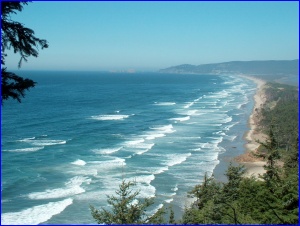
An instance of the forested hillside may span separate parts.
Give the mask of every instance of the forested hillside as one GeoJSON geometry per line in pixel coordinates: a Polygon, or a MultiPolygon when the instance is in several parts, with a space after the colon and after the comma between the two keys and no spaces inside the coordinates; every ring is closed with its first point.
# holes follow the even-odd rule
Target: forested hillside
{"type": "Polygon", "coordinates": [[[266,172],[262,177],[258,179],[254,177],[248,178],[243,177],[245,169],[241,166],[236,166],[230,165],[226,173],[228,182],[224,183],[219,183],[212,177],[210,178],[206,177],[203,183],[197,186],[191,191],[191,195],[198,199],[191,208],[187,208],[182,219],[182,223],[187,224],[298,224],[298,115],[298,90],[296,87],[273,83],[268,83],[265,92],[267,100],[260,113],[260,124],[261,128],[269,137],[266,142],[261,144],[258,155],[266,160],[265,168],[266,172]]]}
{"type": "Polygon", "coordinates": [[[235,61],[219,63],[209,64],[195,65],[185,64],[162,69],[158,72],[167,73],[180,73],[207,74],[230,74],[234,75],[243,74],[249,75],[263,79],[267,81],[273,82],[277,82],[285,84],[294,85],[298,85],[299,80],[298,75],[298,69],[299,59],[295,60],[279,60],[257,61],[235,61]]]}
{"type": "Polygon", "coordinates": [[[266,86],[265,93],[267,100],[266,104],[262,107],[260,125],[262,130],[267,130],[272,124],[273,128],[273,132],[276,139],[280,148],[284,148],[288,149],[296,140],[298,136],[298,89],[295,87],[281,84],[273,83],[268,83],[266,86]]]}

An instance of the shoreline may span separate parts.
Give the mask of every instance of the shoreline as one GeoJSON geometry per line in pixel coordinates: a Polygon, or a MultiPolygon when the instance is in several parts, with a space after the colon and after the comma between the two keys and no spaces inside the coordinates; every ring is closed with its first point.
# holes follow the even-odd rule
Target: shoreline
{"type": "Polygon", "coordinates": [[[264,174],[265,170],[263,166],[265,165],[265,161],[252,155],[253,151],[255,153],[257,149],[260,145],[257,141],[265,142],[267,136],[260,131],[258,131],[258,116],[256,111],[261,108],[264,103],[265,103],[266,99],[264,92],[266,81],[261,79],[246,75],[238,75],[241,77],[252,80],[257,85],[256,92],[253,97],[254,101],[254,106],[248,120],[248,125],[250,129],[246,131],[243,137],[246,142],[248,142],[244,145],[245,149],[245,153],[234,158],[235,162],[243,164],[245,166],[246,170],[245,176],[247,177],[254,176],[258,178],[259,176],[264,174]]]}
{"type": "MultiPolygon", "coordinates": [[[[246,170],[245,175],[247,177],[254,176],[257,178],[265,172],[263,166],[265,165],[265,161],[254,156],[250,153],[256,152],[256,149],[261,145],[255,141],[259,140],[263,142],[266,140],[267,136],[261,132],[257,130],[258,128],[257,122],[258,122],[257,110],[255,109],[260,109],[266,100],[264,92],[266,81],[261,79],[250,76],[248,75],[240,74],[235,76],[237,76],[253,81],[256,85],[256,90],[254,96],[253,95],[254,104],[253,108],[247,122],[248,130],[244,131],[243,138],[245,142],[243,151],[235,155],[230,154],[224,155],[219,155],[218,160],[220,161],[213,171],[213,175],[217,181],[224,182],[227,180],[224,174],[227,169],[230,161],[235,165],[240,164],[244,165],[246,170]]],[[[234,150],[228,150],[225,152],[231,152],[234,150]]]]}

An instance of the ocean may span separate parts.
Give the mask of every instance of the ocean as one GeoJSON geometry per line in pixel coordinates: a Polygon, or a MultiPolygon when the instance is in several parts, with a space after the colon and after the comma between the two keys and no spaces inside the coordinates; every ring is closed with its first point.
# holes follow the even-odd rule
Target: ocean
{"type": "Polygon", "coordinates": [[[225,75],[211,75],[139,73],[71,72],[17,72],[37,82],[37,86],[29,91],[20,104],[15,101],[6,101],[2,107],[2,181],[1,185],[2,197],[2,211],[1,218],[2,224],[96,224],[91,215],[89,205],[108,208],[107,195],[113,195],[123,179],[136,182],[136,189],[140,190],[139,198],[155,197],[155,204],[148,210],[150,215],[163,205],[171,205],[176,209],[176,213],[182,212],[188,203],[187,194],[195,185],[201,183],[206,172],[211,175],[220,161],[220,156],[228,154],[234,156],[242,153],[244,143],[243,135],[248,128],[247,122],[253,107],[253,96],[257,87],[252,81],[237,76],[225,75]]]}

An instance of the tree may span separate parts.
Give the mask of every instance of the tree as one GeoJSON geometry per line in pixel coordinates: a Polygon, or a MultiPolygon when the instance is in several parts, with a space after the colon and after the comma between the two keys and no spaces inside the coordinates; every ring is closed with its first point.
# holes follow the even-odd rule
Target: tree
{"type": "Polygon", "coordinates": [[[170,207],[170,213],[169,220],[169,224],[176,224],[174,212],[172,207],[170,207]]]}
{"type": "Polygon", "coordinates": [[[19,76],[12,72],[8,72],[6,67],[4,67],[5,63],[6,51],[7,50],[13,49],[14,53],[19,53],[21,57],[18,66],[20,68],[23,61],[27,61],[27,58],[31,56],[38,57],[38,47],[44,48],[48,48],[48,44],[46,40],[38,38],[34,36],[34,31],[26,27],[21,23],[11,20],[10,17],[11,14],[16,14],[18,10],[20,13],[23,9],[23,6],[29,4],[26,2],[1,2],[2,15],[1,16],[1,63],[2,67],[1,72],[2,82],[1,86],[2,96],[1,102],[3,105],[3,100],[6,100],[10,98],[15,99],[21,103],[21,98],[25,96],[25,91],[35,86],[35,82],[30,79],[25,79],[19,76]]]}
{"type": "Polygon", "coordinates": [[[195,186],[192,191],[189,192],[189,196],[193,198],[197,198],[195,204],[197,204],[198,209],[204,208],[203,207],[204,205],[216,195],[219,193],[221,187],[219,183],[216,182],[213,176],[209,177],[208,178],[207,173],[205,173],[203,183],[195,186]]]}
{"type": "Polygon", "coordinates": [[[264,166],[265,171],[266,169],[266,173],[263,174],[262,178],[264,179],[271,190],[273,189],[274,185],[278,184],[280,180],[279,170],[280,172],[280,170],[276,163],[281,158],[278,146],[278,143],[275,137],[273,130],[274,130],[272,125],[271,124],[268,135],[268,139],[263,143],[264,142],[258,142],[264,147],[265,151],[265,153],[261,153],[255,154],[259,157],[263,157],[268,162],[264,166]]]}
{"type": "Polygon", "coordinates": [[[193,190],[189,192],[189,197],[196,198],[196,200],[190,208],[186,208],[183,215],[182,220],[182,224],[213,224],[221,222],[221,216],[219,211],[215,211],[216,209],[215,201],[219,196],[222,189],[221,183],[216,182],[214,176],[208,177],[207,173],[205,173],[204,178],[202,184],[196,185],[193,190]]]}
{"type": "Polygon", "coordinates": [[[242,223],[241,219],[245,220],[250,218],[240,212],[240,204],[238,203],[238,199],[239,185],[243,179],[243,175],[245,171],[244,167],[240,165],[238,166],[234,166],[230,163],[226,174],[228,181],[227,183],[217,183],[213,177],[209,177],[205,174],[203,183],[194,187],[190,194],[197,199],[193,204],[191,208],[185,210],[182,222],[185,224],[220,224],[224,223],[233,224],[238,224],[242,223]]]}
{"type": "Polygon", "coordinates": [[[91,212],[94,219],[100,224],[152,224],[156,224],[163,223],[163,216],[165,212],[163,208],[160,208],[153,216],[148,216],[146,213],[147,208],[154,203],[153,199],[147,198],[141,201],[137,198],[139,191],[134,191],[130,188],[136,184],[132,182],[125,182],[124,179],[116,192],[117,196],[108,196],[107,202],[111,205],[112,209],[111,212],[105,209],[99,210],[92,206],[90,206],[91,212]]]}
{"type": "Polygon", "coordinates": [[[243,178],[243,176],[245,172],[246,171],[244,166],[243,165],[233,166],[231,162],[230,163],[226,172],[226,174],[225,174],[228,180],[228,182],[224,184],[223,190],[224,194],[226,197],[226,199],[232,201],[237,199],[238,197],[238,195],[239,185],[243,178]]]}

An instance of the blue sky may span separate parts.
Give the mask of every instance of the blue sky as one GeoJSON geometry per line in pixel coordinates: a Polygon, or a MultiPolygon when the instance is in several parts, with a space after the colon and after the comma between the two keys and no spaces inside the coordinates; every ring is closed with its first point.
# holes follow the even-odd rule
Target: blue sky
{"type": "MultiPolygon", "coordinates": [[[[23,11],[10,17],[14,20],[21,22],[34,30],[37,37],[46,39],[49,43],[49,48],[40,51],[38,58],[30,57],[27,63],[23,63],[22,70],[125,70],[129,69],[154,71],[163,68],[186,63],[195,65],[239,60],[243,61],[252,60],[287,60],[298,59],[299,51],[299,2],[293,2],[86,2],[80,1],[78,2],[33,2],[24,7],[23,11]]],[[[8,69],[16,69],[19,57],[10,52],[5,62],[8,69]]]]}

